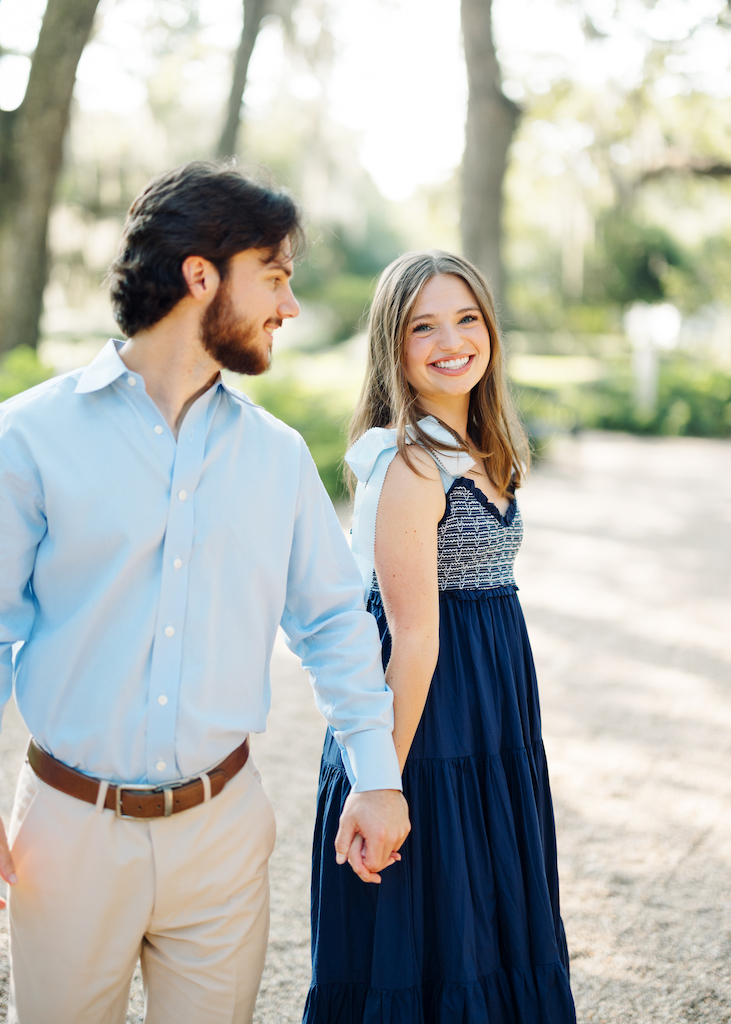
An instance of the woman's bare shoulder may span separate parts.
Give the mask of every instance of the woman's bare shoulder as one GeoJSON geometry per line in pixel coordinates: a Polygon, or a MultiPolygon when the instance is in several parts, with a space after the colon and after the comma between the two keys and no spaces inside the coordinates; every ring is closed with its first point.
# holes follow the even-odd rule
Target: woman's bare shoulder
{"type": "Polygon", "coordinates": [[[443,515],[445,504],[444,490],[438,468],[432,457],[421,446],[411,445],[408,451],[410,465],[403,453],[398,453],[394,458],[388,470],[384,484],[381,499],[388,504],[395,503],[407,505],[423,506],[423,511],[429,515],[434,514],[439,518],[443,515]]]}
{"type": "Polygon", "coordinates": [[[392,466],[395,474],[405,481],[409,481],[412,477],[416,481],[423,481],[441,483],[441,479],[438,467],[433,457],[423,448],[419,445],[414,444],[408,446],[408,456],[400,452],[393,458],[392,466]]]}

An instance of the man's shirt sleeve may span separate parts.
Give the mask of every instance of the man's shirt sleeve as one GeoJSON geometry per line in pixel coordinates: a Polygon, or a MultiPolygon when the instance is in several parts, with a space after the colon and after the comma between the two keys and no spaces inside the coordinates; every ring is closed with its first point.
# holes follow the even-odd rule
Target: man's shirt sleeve
{"type": "Polygon", "coordinates": [[[311,674],[317,706],[329,724],[340,747],[351,784],[355,792],[379,789],[401,789],[401,777],[392,738],[393,720],[393,696],[384,679],[376,620],[364,609],[362,582],[330,501],[320,481],[310,455],[303,442],[300,466],[300,485],[287,585],[287,596],[282,625],[290,647],[311,674]]]}
{"type": "Polygon", "coordinates": [[[32,575],[38,546],[47,529],[42,490],[35,463],[24,439],[10,426],[7,406],[0,406],[0,716],[12,692],[12,644],[27,640],[31,632],[35,615],[35,603],[32,591],[32,575]]]}

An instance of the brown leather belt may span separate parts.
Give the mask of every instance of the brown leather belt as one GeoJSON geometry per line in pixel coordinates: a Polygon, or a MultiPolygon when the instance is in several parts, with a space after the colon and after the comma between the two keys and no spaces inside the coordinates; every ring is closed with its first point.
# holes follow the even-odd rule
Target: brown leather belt
{"type": "MultiPolygon", "coordinates": [[[[119,818],[145,819],[168,816],[191,808],[220,793],[228,782],[244,767],[249,755],[249,738],[217,765],[192,779],[156,785],[108,785],[102,807],[115,811],[119,818]]],[[[46,784],[68,795],[92,804],[97,804],[100,797],[100,788],[106,784],[71,768],[44,751],[31,739],[27,757],[33,771],[46,784]]]]}

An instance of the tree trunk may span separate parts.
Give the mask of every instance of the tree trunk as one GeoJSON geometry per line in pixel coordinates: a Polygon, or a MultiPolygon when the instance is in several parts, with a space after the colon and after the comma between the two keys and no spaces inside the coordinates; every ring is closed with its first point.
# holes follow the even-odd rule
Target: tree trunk
{"type": "Polygon", "coordinates": [[[0,294],[0,352],[21,344],[36,346],[47,274],[47,234],[48,220],[63,154],[63,142],[68,120],[78,61],[89,36],[99,0],[48,0],[23,102],[16,111],[2,113],[0,124],[0,294]]]}
{"type": "Polygon", "coordinates": [[[247,78],[248,68],[263,17],[268,13],[269,0],[243,0],[244,18],[242,33],[234,64],[234,71],[226,118],[217,147],[216,153],[219,158],[235,155],[237,138],[241,115],[241,109],[247,78]]]}
{"type": "Polygon", "coordinates": [[[490,282],[496,301],[502,302],[504,281],[501,255],[503,184],[507,163],[507,155],[520,113],[519,108],[502,93],[500,71],[492,35],[491,0],[461,0],[461,16],[469,89],[465,152],[463,156],[461,230],[464,254],[480,267],[490,282]]]}

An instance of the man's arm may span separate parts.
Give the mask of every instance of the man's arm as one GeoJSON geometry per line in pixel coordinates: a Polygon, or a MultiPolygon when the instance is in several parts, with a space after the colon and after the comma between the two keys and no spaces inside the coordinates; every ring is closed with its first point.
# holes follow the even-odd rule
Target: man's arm
{"type": "Polygon", "coordinates": [[[311,673],[317,706],[329,724],[340,747],[353,790],[344,807],[338,839],[338,861],[346,854],[354,870],[366,881],[378,881],[377,872],[390,864],[409,831],[408,811],[402,795],[400,770],[393,742],[393,696],[385,684],[377,626],[373,617],[364,610],[361,578],[308,451],[302,447],[298,504],[289,569],[286,608],[281,622],[291,648],[311,673]]]}
{"type": "MultiPolygon", "coordinates": [[[[32,459],[24,444],[8,426],[7,418],[0,406],[0,716],[12,693],[12,648],[14,643],[26,640],[30,634],[35,614],[35,608],[29,585],[38,545],[46,530],[42,491],[32,459]]],[[[4,827],[0,820],[0,876],[10,884],[16,884],[17,878],[4,827]]],[[[0,898],[0,908],[6,902],[0,898]]]]}

